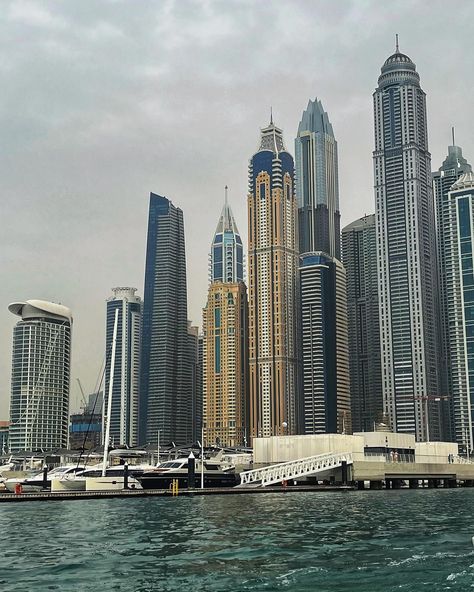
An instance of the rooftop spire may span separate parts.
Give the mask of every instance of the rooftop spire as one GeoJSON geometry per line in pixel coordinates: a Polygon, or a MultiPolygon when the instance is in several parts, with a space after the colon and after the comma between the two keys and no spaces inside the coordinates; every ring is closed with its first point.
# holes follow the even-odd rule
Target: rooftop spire
{"type": "Polygon", "coordinates": [[[452,126],[452,138],[453,146],[455,146],[455,128],[456,127],[452,126]]]}
{"type": "Polygon", "coordinates": [[[225,206],[228,206],[228,187],[226,184],[225,189],[225,206]]]}
{"type": "Polygon", "coordinates": [[[399,53],[399,38],[397,33],[396,36],[396,53],[399,53]]]}
{"type": "Polygon", "coordinates": [[[270,108],[271,112],[270,123],[270,125],[273,125],[273,120],[272,105],[270,108]]]}

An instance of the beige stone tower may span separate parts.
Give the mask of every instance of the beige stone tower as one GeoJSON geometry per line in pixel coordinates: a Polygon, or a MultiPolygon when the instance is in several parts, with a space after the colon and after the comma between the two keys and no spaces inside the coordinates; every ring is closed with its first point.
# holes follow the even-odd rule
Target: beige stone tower
{"type": "Polygon", "coordinates": [[[248,264],[249,304],[249,332],[250,428],[252,437],[297,433],[299,411],[297,401],[298,380],[297,371],[296,312],[297,308],[296,283],[298,263],[296,225],[296,203],[294,191],[294,165],[292,156],[284,149],[282,131],[271,122],[269,126],[261,130],[261,145],[249,162],[249,192],[248,196],[249,248],[248,264]]]}

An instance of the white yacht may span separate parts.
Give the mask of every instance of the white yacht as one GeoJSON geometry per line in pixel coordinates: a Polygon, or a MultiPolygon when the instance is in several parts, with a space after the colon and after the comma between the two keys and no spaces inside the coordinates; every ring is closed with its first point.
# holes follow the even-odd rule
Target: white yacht
{"type": "MultiPolygon", "coordinates": [[[[21,484],[23,492],[29,492],[40,491],[44,489],[44,479],[43,472],[41,471],[30,477],[18,477],[6,479],[5,484],[6,491],[15,492],[16,484],[21,484]]],[[[55,481],[60,479],[64,476],[70,474],[76,474],[85,470],[85,465],[68,465],[66,466],[61,466],[51,470],[47,473],[46,486],[47,489],[51,489],[52,485],[55,481]]]]}

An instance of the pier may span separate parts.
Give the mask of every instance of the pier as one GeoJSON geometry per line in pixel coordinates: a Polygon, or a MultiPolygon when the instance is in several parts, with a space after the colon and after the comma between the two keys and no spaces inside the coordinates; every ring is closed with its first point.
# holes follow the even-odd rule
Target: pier
{"type": "Polygon", "coordinates": [[[114,498],[139,498],[158,497],[165,498],[185,496],[189,497],[194,496],[255,494],[278,493],[283,494],[301,492],[351,491],[356,489],[354,485],[331,485],[327,486],[303,485],[285,487],[279,486],[244,488],[215,488],[193,489],[180,489],[174,496],[172,490],[154,489],[134,489],[91,491],[67,491],[55,492],[45,491],[16,494],[12,493],[0,493],[0,503],[38,501],[57,501],[114,498]]]}

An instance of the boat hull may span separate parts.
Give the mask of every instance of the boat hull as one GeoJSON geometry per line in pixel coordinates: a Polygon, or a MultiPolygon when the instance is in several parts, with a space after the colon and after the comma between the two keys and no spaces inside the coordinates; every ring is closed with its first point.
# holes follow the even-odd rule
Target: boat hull
{"type": "MultiPolygon", "coordinates": [[[[174,480],[178,480],[178,487],[182,489],[188,488],[188,474],[167,472],[165,473],[145,473],[138,478],[143,489],[170,489],[174,480]]],[[[234,473],[222,473],[218,474],[204,473],[204,488],[209,488],[234,487],[240,483],[240,479],[238,475],[234,473]]],[[[196,472],[195,479],[195,488],[201,488],[201,475],[196,472]]]]}

